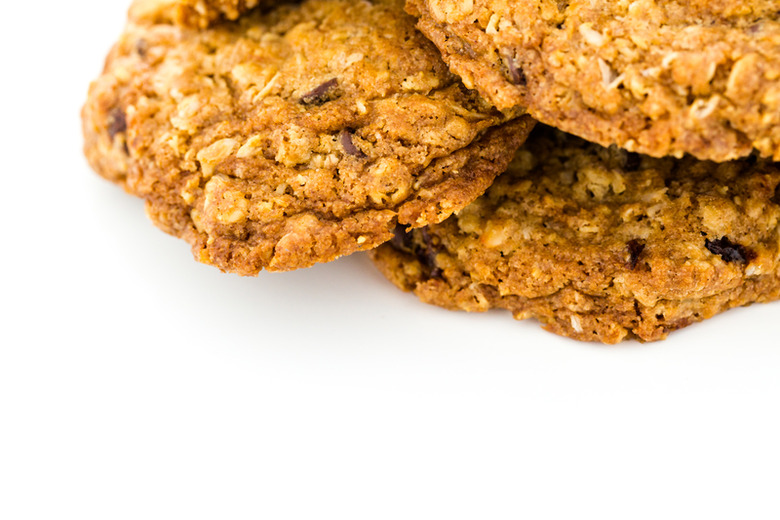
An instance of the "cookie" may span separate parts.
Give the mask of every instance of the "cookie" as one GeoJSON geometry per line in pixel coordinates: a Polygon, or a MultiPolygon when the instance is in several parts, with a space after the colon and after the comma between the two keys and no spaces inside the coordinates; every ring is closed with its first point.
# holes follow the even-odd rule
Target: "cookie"
{"type": "Polygon", "coordinates": [[[166,24],[130,24],[108,57],[104,74],[92,85],[82,114],[86,157],[97,172],[147,201],[147,213],[160,228],[191,243],[197,260],[242,275],[255,275],[261,270],[292,270],[376,246],[391,238],[397,223],[418,227],[440,221],[477,198],[504,169],[534,123],[526,117],[510,121],[450,74],[434,46],[414,29],[414,21],[396,0],[383,0],[373,3],[354,0],[312,0],[299,5],[282,6],[267,14],[251,11],[232,23],[223,23],[206,30],[190,30],[166,24]]]}
{"type": "Polygon", "coordinates": [[[195,28],[205,28],[222,20],[235,20],[243,13],[260,5],[269,7],[275,3],[271,0],[134,0],[128,14],[130,19],[139,23],[168,23],[195,28]]]}
{"type": "Polygon", "coordinates": [[[451,309],[478,311],[499,308],[510,310],[517,319],[536,318],[553,332],[580,340],[615,343],[631,337],[646,341],[662,339],[670,332],[735,306],[780,299],[780,165],[753,157],[719,164],[689,157],[659,159],[596,145],[539,125],[509,167],[482,197],[444,222],[405,233],[401,229],[394,240],[371,253],[378,268],[401,289],[413,291],[423,301],[451,309]]]}
{"type": "Polygon", "coordinates": [[[535,119],[605,146],[615,144],[627,150],[658,157],[688,153],[700,159],[723,161],[748,156],[754,148],[762,155],[780,162],[780,8],[775,0],[732,1],[610,0],[547,0],[520,2],[505,0],[407,0],[407,10],[420,17],[418,27],[438,46],[451,69],[502,110],[524,105],[535,119]]]}

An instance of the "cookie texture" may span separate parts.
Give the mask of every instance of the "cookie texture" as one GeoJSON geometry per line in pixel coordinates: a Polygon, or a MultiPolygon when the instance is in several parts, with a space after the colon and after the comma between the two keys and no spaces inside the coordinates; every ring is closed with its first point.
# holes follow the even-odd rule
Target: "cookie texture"
{"type": "Polygon", "coordinates": [[[394,240],[371,253],[378,268],[401,289],[413,291],[423,301],[451,309],[478,311],[499,308],[510,310],[517,319],[537,318],[552,332],[581,340],[615,343],[631,337],[646,341],[662,339],[670,332],[732,307],[780,299],[780,166],[756,157],[719,164],[689,157],[658,159],[592,144],[540,125],[506,171],[482,197],[443,223],[407,232],[400,228],[394,240]]]}
{"type": "Polygon", "coordinates": [[[376,246],[392,237],[396,223],[418,227],[442,220],[478,197],[504,169],[534,123],[527,117],[513,120],[491,107],[450,73],[433,45],[414,29],[414,23],[397,1],[312,0],[299,5],[284,5],[266,14],[253,10],[232,23],[222,23],[206,30],[191,30],[168,24],[130,24],[108,57],[104,73],[92,85],[82,114],[86,157],[97,172],[147,201],[147,214],[160,228],[191,243],[196,259],[228,271],[250,276],[262,269],[291,270],[376,246]]]}
{"type": "Polygon", "coordinates": [[[538,120],[605,146],[615,144],[627,150],[658,157],[688,153],[700,159],[723,161],[748,156],[754,148],[763,156],[780,162],[780,4],[774,0],[733,1],[607,0],[542,0],[522,2],[507,0],[408,0],[406,9],[420,18],[418,27],[440,48],[445,60],[470,88],[477,88],[481,94],[503,110],[522,105],[538,120]]]}
{"type": "Polygon", "coordinates": [[[137,23],[169,23],[194,28],[204,28],[223,20],[235,20],[243,13],[259,5],[269,7],[276,3],[285,3],[271,0],[134,0],[128,12],[129,18],[137,23]]]}

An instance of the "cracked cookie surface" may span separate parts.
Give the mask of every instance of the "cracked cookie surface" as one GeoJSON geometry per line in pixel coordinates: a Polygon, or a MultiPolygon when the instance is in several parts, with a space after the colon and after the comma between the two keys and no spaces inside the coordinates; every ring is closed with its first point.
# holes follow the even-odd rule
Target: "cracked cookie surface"
{"type": "Polygon", "coordinates": [[[147,201],[147,214],[160,228],[191,243],[196,259],[228,271],[251,276],[262,270],[291,270],[376,246],[392,237],[397,222],[418,227],[440,221],[478,197],[504,169],[534,123],[526,117],[511,121],[486,103],[448,71],[434,46],[414,29],[414,22],[396,1],[312,0],[299,5],[280,7],[269,13],[249,12],[236,21],[197,31],[165,24],[137,25],[131,22],[108,57],[104,73],[92,85],[82,113],[86,156],[97,172],[147,201]]]}
{"type": "Polygon", "coordinates": [[[501,109],[524,105],[535,119],[605,146],[615,144],[629,150],[658,157],[688,153],[702,159],[721,161],[747,156],[755,147],[762,156],[780,160],[780,7],[776,0],[733,1],[607,0],[543,0],[523,3],[510,0],[407,0],[407,9],[420,18],[418,26],[439,48],[451,69],[461,76],[468,88],[474,88],[501,109]]]}
{"type": "Polygon", "coordinates": [[[580,340],[616,343],[629,336],[648,341],[663,339],[668,333],[732,307],[780,299],[780,165],[754,158],[718,164],[689,157],[658,159],[600,146],[539,125],[511,164],[482,197],[444,222],[405,233],[401,230],[393,240],[370,253],[379,269],[399,288],[413,291],[423,301],[452,309],[483,311],[493,308],[509,309],[517,319],[537,318],[552,332],[580,340]]]}

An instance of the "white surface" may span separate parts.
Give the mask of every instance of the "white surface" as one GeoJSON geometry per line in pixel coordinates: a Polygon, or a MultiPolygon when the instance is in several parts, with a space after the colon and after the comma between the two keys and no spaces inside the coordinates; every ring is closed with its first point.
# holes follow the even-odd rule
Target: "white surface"
{"type": "Polygon", "coordinates": [[[668,342],[607,347],[576,343],[544,332],[534,323],[518,323],[502,312],[468,316],[426,306],[389,285],[361,255],[300,272],[239,278],[193,262],[187,245],[158,231],[144,216],[142,204],[91,173],[82,157],[78,114],[88,86],[123,22],[125,2],[50,0],[37,9],[3,5],[1,106],[2,122],[2,318],[0,356],[0,519],[153,519],[614,518],[778,518],[780,478],[780,348],[777,331],[780,306],[774,304],[735,310],[672,335],[668,342]]]}

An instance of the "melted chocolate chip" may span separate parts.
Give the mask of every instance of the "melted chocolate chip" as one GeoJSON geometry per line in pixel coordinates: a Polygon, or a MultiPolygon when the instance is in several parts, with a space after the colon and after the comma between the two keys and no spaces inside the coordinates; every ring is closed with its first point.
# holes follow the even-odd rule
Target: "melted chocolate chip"
{"type": "Polygon", "coordinates": [[[339,140],[344,152],[355,157],[360,158],[365,158],[366,156],[360,149],[356,147],[352,139],[353,133],[348,130],[342,130],[339,136],[339,140]]]}
{"type": "Polygon", "coordinates": [[[747,263],[756,257],[756,253],[738,244],[732,242],[726,237],[713,240],[705,239],[705,247],[713,254],[721,256],[725,263],[736,262],[747,263]]]}
{"type": "Polygon", "coordinates": [[[300,99],[300,103],[306,105],[319,105],[327,102],[332,94],[332,90],[338,85],[338,81],[336,78],[332,78],[316,87],[303,95],[300,99]]]}
{"type": "Polygon", "coordinates": [[[527,79],[525,74],[523,70],[517,62],[513,56],[506,56],[504,60],[507,70],[508,74],[508,78],[513,85],[524,86],[527,84],[527,79]]]}
{"type": "Polygon", "coordinates": [[[645,248],[645,244],[636,239],[632,239],[627,243],[627,247],[629,252],[629,266],[631,270],[634,270],[636,267],[640,257],[645,248]]]}
{"type": "Polygon", "coordinates": [[[406,231],[403,226],[397,225],[394,231],[394,236],[389,243],[395,249],[401,252],[415,256],[422,266],[427,272],[427,278],[440,278],[443,272],[436,264],[435,260],[437,251],[426,228],[422,228],[416,231],[422,239],[423,244],[419,244],[414,242],[412,234],[406,231]]]}
{"type": "Polygon", "coordinates": [[[390,241],[390,245],[397,250],[406,253],[412,253],[412,239],[411,234],[407,232],[403,226],[397,225],[394,231],[394,236],[390,241]]]}
{"type": "Polygon", "coordinates": [[[125,112],[120,107],[116,107],[109,112],[107,119],[107,128],[109,136],[112,140],[117,134],[126,132],[127,126],[125,112]]]}
{"type": "Polygon", "coordinates": [[[437,266],[435,260],[437,253],[436,249],[433,244],[429,233],[426,226],[420,229],[420,233],[425,243],[425,247],[424,251],[417,251],[417,256],[421,263],[422,263],[429,269],[429,277],[434,278],[440,278],[442,274],[442,270],[437,266]]]}

